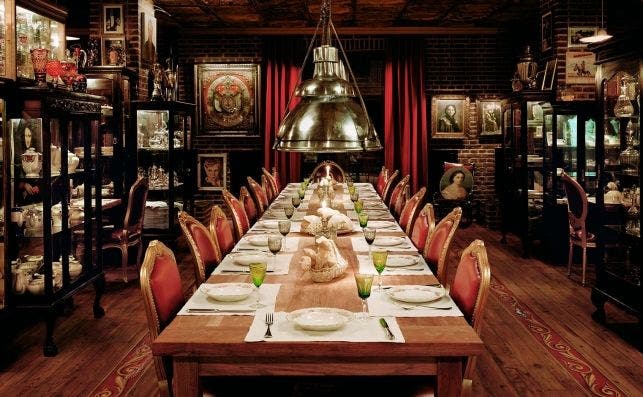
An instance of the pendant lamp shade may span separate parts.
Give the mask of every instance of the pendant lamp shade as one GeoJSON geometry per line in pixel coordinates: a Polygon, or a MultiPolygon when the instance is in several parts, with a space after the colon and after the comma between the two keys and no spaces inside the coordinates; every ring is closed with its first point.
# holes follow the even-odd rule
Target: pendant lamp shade
{"type": "Polygon", "coordinates": [[[587,44],[594,43],[599,43],[607,40],[613,37],[608,34],[605,28],[603,23],[604,15],[603,0],[601,0],[601,27],[602,28],[598,29],[597,33],[591,36],[580,38],[580,42],[587,44]]]}
{"type": "MultiPolygon", "coordinates": [[[[321,17],[318,26],[322,27],[321,45],[313,50],[314,71],[312,79],[300,82],[292,95],[301,99],[296,107],[287,113],[280,124],[273,148],[281,151],[300,152],[323,152],[334,153],[350,151],[373,151],[382,149],[379,139],[367,112],[358,87],[340,43],[340,48],[346,62],[347,69],[339,56],[339,50],[330,43],[331,28],[339,42],[330,17],[330,0],[324,0],[321,9],[321,17]],[[347,77],[346,68],[351,79],[347,77]]],[[[317,30],[309,48],[308,55],[317,35],[317,30]]]]}

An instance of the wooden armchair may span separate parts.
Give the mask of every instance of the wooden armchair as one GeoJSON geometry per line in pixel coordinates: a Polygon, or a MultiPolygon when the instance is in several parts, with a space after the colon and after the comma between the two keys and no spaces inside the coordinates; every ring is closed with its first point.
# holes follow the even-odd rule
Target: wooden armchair
{"type": "Polygon", "coordinates": [[[269,205],[268,198],[266,193],[262,186],[251,177],[248,175],[247,180],[250,192],[255,200],[256,206],[257,204],[258,215],[260,218],[269,205]]]}
{"type": "Polygon", "coordinates": [[[328,175],[337,182],[344,182],[346,178],[345,172],[338,164],[334,162],[329,160],[325,160],[316,166],[313,170],[310,175],[310,182],[319,182],[320,179],[325,177],[328,175]]]}
{"type": "Polygon", "coordinates": [[[389,173],[385,166],[382,166],[381,170],[378,176],[375,187],[376,191],[381,198],[389,176],[389,173]]]}
{"type": "Polygon", "coordinates": [[[266,177],[266,181],[270,186],[272,190],[273,194],[273,198],[279,195],[280,191],[281,191],[280,182],[278,178],[278,175],[274,166],[273,169],[273,173],[269,172],[266,168],[262,167],[262,175],[266,177]]]}
{"type": "Polygon", "coordinates": [[[249,230],[250,224],[243,205],[236,197],[226,189],[223,189],[222,194],[226,205],[232,216],[232,219],[235,231],[235,240],[239,241],[245,234],[249,230]]]}
{"type": "Polygon", "coordinates": [[[426,194],[426,189],[427,188],[423,187],[417,192],[408,200],[406,202],[400,213],[399,219],[399,223],[400,227],[404,230],[407,235],[411,235],[411,231],[416,217],[417,217],[419,208],[423,201],[426,194]]]}
{"type": "Polygon", "coordinates": [[[385,202],[388,208],[394,213],[395,206],[400,196],[404,194],[407,185],[411,175],[406,175],[397,183],[391,192],[390,197],[388,202],[385,202]]]}
{"type": "Polygon", "coordinates": [[[447,281],[447,258],[450,245],[455,232],[461,219],[462,211],[460,207],[456,207],[438,223],[434,230],[427,238],[423,251],[423,256],[429,266],[436,275],[439,281],[444,285],[447,281]]]}
{"type": "Polygon", "coordinates": [[[391,194],[392,191],[395,183],[399,175],[399,170],[395,170],[392,174],[390,174],[385,184],[381,197],[383,201],[385,204],[389,202],[391,194]]]}
{"type": "Polygon", "coordinates": [[[250,225],[255,223],[259,217],[259,213],[255,201],[250,194],[248,190],[245,186],[241,186],[239,194],[239,200],[243,205],[250,225]]]}
{"type": "Polygon", "coordinates": [[[428,202],[419,213],[413,224],[411,233],[409,235],[411,240],[415,246],[420,251],[424,250],[428,236],[430,236],[435,228],[435,215],[433,205],[428,202]]]}
{"type": "Polygon", "coordinates": [[[213,205],[210,212],[210,222],[209,229],[211,234],[214,238],[215,242],[217,245],[223,259],[227,254],[231,252],[235,245],[234,230],[233,223],[226,216],[223,210],[217,205],[213,205]]]}
{"type": "Polygon", "coordinates": [[[183,234],[187,241],[194,258],[195,286],[197,288],[203,283],[214,269],[222,261],[222,256],[214,238],[208,229],[200,222],[186,212],[180,210],[178,217],[183,234]]]}

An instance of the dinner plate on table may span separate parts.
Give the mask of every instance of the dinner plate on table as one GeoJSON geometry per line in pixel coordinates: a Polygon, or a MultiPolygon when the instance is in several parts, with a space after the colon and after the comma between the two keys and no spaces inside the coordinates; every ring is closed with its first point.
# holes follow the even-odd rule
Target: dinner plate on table
{"type": "Polygon", "coordinates": [[[374,240],[373,244],[377,246],[392,246],[390,247],[406,244],[406,239],[403,237],[378,237],[374,240]]]}
{"type": "Polygon", "coordinates": [[[409,303],[422,303],[434,301],[442,298],[445,294],[445,290],[443,287],[439,287],[416,285],[401,285],[393,287],[386,291],[388,296],[397,301],[409,303]]]}
{"type": "Polygon", "coordinates": [[[382,229],[397,229],[397,225],[395,222],[387,221],[370,221],[368,222],[368,226],[369,228],[382,229]]]}
{"type": "Polygon", "coordinates": [[[260,228],[269,229],[278,229],[278,221],[276,220],[263,220],[257,223],[257,224],[260,228]]]}
{"type": "Polygon", "coordinates": [[[208,296],[218,301],[231,302],[240,301],[247,298],[254,290],[254,286],[248,283],[227,283],[205,284],[206,283],[200,285],[200,290],[208,296]]]}
{"type": "Polygon", "coordinates": [[[405,267],[417,265],[419,262],[419,257],[415,256],[405,255],[388,255],[386,265],[388,267],[405,267]]]}
{"type": "Polygon", "coordinates": [[[341,328],[355,317],[352,312],[343,309],[335,308],[330,308],[316,307],[297,310],[292,312],[287,315],[287,319],[295,324],[296,327],[306,330],[317,331],[333,331],[341,328]]]}
{"type": "Polygon", "coordinates": [[[252,263],[267,262],[269,258],[266,254],[260,253],[233,253],[232,256],[233,262],[238,265],[244,266],[248,266],[252,263]]]}
{"type": "Polygon", "coordinates": [[[264,235],[259,235],[257,236],[249,236],[245,238],[247,242],[254,246],[267,246],[268,244],[268,236],[264,235]]]}

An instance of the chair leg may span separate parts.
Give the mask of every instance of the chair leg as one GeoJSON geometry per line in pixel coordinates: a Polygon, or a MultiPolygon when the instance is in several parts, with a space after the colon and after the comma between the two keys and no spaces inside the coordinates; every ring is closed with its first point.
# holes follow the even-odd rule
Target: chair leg
{"type": "Polygon", "coordinates": [[[143,244],[142,240],[138,242],[138,248],[136,262],[136,269],[138,273],[140,270],[141,261],[143,249],[143,244]]]}
{"type": "Polygon", "coordinates": [[[569,244],[568,263],[568,277],[571,276],[571,270],[573,254],[573,244],[571,240],[570,240],[569,244]]]}
{"type": "Polygon", "coordinates": [[[586,266],[587,254],[587,250],[585,246],[583,246],[582,249],[582,286],[585,286],[586,276],[586,266]]]}
{"type": "Polygon", "coordinates": [[[121,252],[122,265],[123,279],[126,284],[128,281],[127,269],[128,261],[128,246],[129,245],[125,244],[120,246],[122,247],[120,248],[121,252]]]}

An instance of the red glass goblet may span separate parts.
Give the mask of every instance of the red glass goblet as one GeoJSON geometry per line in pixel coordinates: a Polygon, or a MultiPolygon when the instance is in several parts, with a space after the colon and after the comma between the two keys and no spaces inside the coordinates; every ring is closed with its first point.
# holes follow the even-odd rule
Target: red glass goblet
{"type": "Polygon", "coordinates": [[[47,56],[50,50],[43,48],[30,49],[32,65],[34,70],[34,74],[38,87],[46,87],[46,72],[47,56]]]}
{"type": "Polygon", "coordinates": [[[52,79],[54,86],[57,86],[59,77],[62,73],[62,67],[61,62],[57,59],[52,59],[47,62],[46,67],[46,72],[52,79]]]}
{"type": "Polygon", "coordinates": [[[73,83],[77,74],[77,68],[75,62],[71,61],[61,61],[62,73],[62,77],[65,82],[67,89],[72,90],[73,83]]]}

